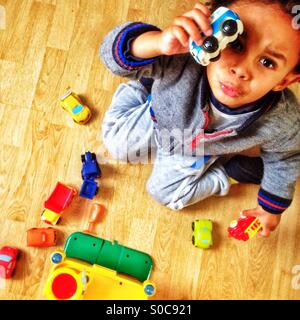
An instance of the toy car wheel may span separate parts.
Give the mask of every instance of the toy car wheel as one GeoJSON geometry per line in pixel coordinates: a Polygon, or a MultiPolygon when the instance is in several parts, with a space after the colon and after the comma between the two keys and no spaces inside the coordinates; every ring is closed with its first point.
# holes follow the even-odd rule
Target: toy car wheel
{"type": "Polygon", "coordinates": [[[56,264],[60,263],[61,261],[62,263],[63,257],[60,253],[55,252],[57,253],[52,254],[51,259],[52,262],[56,264]]]}
{"type": "Polygon", "coordinates": [[[195,238],[196,237],[192,236],[192,244],[195,245],[195,238]]]}
{"type": "Polygon", "coordinates": [[[222,33],[226,36],[233,36],[238,30],[238,26],[236,21],[234,20],[226,20],[222,25],[222,33]]]}
{"type": "Polygon", "coordinates": [[[81,155],[81,159],[82,163],[85,162],[85,155],[81,155]]]}
{"type": "Polygon", "coordinates": [[[192,225],[192,229],[194,232],[195,226],[195,222],[193,220],[192,225]]]}
{"type": "Polygon", "coordinates": [[[16,260],[19,260],[21,255],[20,251],[19,253],[18,251],[16,258],[16,260]]]}
{"type": "Polygon", "coordinates": [[[99,190],[99,187],[97,187],[95,192],[95,196],[98,192],[99,190]]]}
{"type": "Polygon", "coordinates": [[[10,277],[13,277],[15,273],[15,269],[13,269],[10,275],[10,277]]]}
{"type": "Polygon", "coordinates": [[[144,291],[147,296],[153,296],[155,293],[155,287],[151,284],[148,283],[144,288],[144,291]]]}
{"type": "Polygon", "coordinates": [[[212,53],[216,52],[219,48],[219,44],[217,38],[213,36],[208,36],[204,41],[202,47],[204,51],[208,53],[212,53]]]}
{"type": "Polygon", "coordinates": [[[92,160],[96,160],[96,154],[95,153],[91,153],[91,156],[92,160]]]}

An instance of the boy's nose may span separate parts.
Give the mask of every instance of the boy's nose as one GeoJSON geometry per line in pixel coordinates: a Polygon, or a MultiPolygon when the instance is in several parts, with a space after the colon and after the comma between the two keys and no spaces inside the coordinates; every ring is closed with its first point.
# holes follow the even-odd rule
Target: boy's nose
{"type": "Polygon", "coordinates": [[[250,74],[245,65],[238,65],[240,66],[236,66],[230,67],[230,71],[231,75],[232,75],[237,78],[241,80],[249,80],[250,78],[250,74]]]}

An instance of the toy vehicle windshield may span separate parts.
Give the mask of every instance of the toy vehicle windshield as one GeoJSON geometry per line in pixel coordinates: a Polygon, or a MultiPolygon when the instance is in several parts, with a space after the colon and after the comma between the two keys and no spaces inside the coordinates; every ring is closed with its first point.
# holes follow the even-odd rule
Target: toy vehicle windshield
{"type": "Polygon", "coordinates": [[[209,240],[207,239],[201,239],[201,242],[204,243],[209,243],[209,240]]]}
{"type": "Polygon", "coordinates": [[[83,109],[83,106],[80,104],[76,105],[72,110],[73,114],[75,114],[75,115],[80,113],[83,109]]]}
{"type": "Polygon", "coordinates": [[[9,262],[12,260],[12,257],[8,256],[9,255],[0,254],[0,261],[9,262]]]}
{"type": "Polygon", "coordinates": [[[41,240],[42,242],[46,242],[47,238],[46,239],[46,234],[43,232],[41,235],[41,240]]]}

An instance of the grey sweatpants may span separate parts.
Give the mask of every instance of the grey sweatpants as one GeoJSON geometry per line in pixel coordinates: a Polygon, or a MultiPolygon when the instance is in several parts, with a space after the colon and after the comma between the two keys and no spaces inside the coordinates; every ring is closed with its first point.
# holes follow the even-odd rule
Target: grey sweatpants
{"type": "Polygon", "coordinates": [[[198,158],[177,154],[172,154],[168,151],[164,150],[159,142],[159,133],[152,120],[150,114],[150,110],[151,102],[147,100],[148,92],[141,83],[135,81],[131,81],[126,84],[121,84],[118,88],[113,97],[111,105],[105,115],[102,127],[103,140],[106,147],[114,159],[123,161],[136,162],[144,162],[149,160],[149,150],[155,151],[153,170],[151,175],[147,183],[147,191],[158,202],[172,209],[177,210],[200,201],[212,195],[223,196],[227,194],[231,186],[223,166],[219,162],[217,157],[212,157],[199,168],[195,169],[192,166],[198,158]]]}

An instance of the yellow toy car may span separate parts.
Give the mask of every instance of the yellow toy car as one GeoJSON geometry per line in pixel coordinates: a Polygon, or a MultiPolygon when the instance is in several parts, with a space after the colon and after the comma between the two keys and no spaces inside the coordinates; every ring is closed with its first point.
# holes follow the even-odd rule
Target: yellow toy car
{"type": "Polygon", "coordinates": [[[195,220],[192,224],[193,233],[192,240],[194,246],[199,248],[206,249],[210,247],[213,243],[212,234],[212,228],[213,228],[211,220],[203,219],[201,220],[195,220]]]}
{"type": "Polygon", "coordinates": [[[62,107],[64,109],[71,115],[75,123],[80,124],[86,124],[89,120],[91,117],[91,112],[89,108],[85,105],[83,105],[79,97],[75,93],[70,90],[69,90],[61,97],[60,98],[60,104],[62,107]]]}

